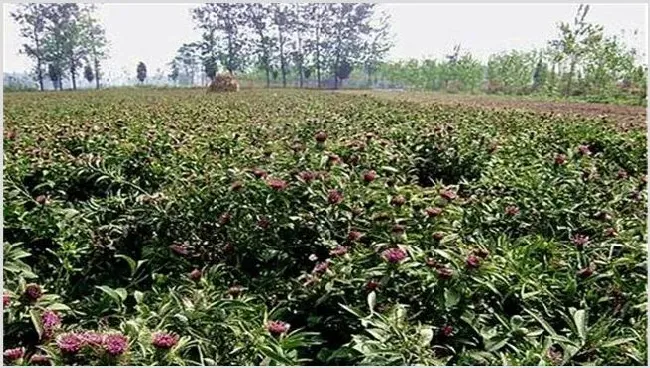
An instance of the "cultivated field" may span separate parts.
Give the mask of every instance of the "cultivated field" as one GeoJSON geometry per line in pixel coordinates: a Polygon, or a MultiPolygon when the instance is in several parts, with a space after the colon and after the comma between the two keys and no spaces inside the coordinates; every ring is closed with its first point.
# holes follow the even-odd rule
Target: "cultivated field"
{"type": "Polygon", "coordinates": [[[430,103],[355,94],[299,91],[246,91],[222,95],[193,90],[139,90],[4,94],[4,348],[23,348],[33,364],[50,360],[57,364],[367,365],[459,364],[520,365],[643,365],[647,364],[646,316],[646,140],[644,123],[623,124],[593,119],[464,104],[430,103]]]}

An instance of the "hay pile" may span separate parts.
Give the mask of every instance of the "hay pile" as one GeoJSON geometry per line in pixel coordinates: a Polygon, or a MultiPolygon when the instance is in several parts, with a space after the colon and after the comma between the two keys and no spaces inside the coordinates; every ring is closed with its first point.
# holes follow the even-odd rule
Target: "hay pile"
{"type": "Polygon", "coordinates": [[[233,75],[229,74],[217,74],[208,89],[208,92],[238,92],[240,87],[238,82],[233,75]]]}

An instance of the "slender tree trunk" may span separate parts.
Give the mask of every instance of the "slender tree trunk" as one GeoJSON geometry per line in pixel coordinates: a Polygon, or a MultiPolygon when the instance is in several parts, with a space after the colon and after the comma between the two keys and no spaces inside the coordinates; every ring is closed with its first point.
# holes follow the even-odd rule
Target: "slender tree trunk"
{"type": "Polygon", "coordinates": [[[94,58],[95,74],[96,89],[100,90],[100,78],[99,65],[99,61],[97,57],[95,56],[94,58]]]}
{"type": "Polygon", "coordinates": [[[76,90],[76,68],[74,65],[74,60],[71,60],[71,67],[70,67],[72,86],[73,86],[73,90],[76,90]]]}
{"type": "Polygon", "coordinates": [[[320,26],[319,24],[316,30],[316,61],[317,81],[318,89],[322,88],[321,87],[321,70],[320,49],[320,34],[319,30],[320,26]]]}
{"type": "Polygon", "coordinates": [[[266,83],[267,89],[270,88],[270,81],[271,77],[270,74],[270,67],[268,61],[265,66],[266,78],[266,83]]]}
{"type": "Polygon", "coordinates": [[[570,94],[572,85],[573,77],[575,70],[576,62],[574,58],[571,62],[570,67],[565,95],[567,98],[570,94]]]}
{"type": "Polygon", "coordinates": [[[280,26],[279,29],[279,36],[280,56],[281,68],[282,78],[283,88],[286,88],[286,72],[285,65],[284,44],[284,40],[282,30],[280,26]]]}
{"type": "Polygon", "coordinates": [[[44,91],[43,77],[42,64],[40,58],[38,58],[37,61],[37,76],[39,84],[40,91],[44,91]]]}
{"type": "Polygon", "coordinates": [[[303,61],[302,49],[300,36],[299,35],[298,41],[300,57],[299,67],[300,81],[300,88],[303,88],[304,80],[303,61]]]}
{"type": "Polygon", "coordinates": [[[337,53],[334,66],[334,89],[338,89],[338,78],[337,73],[339,66],[340,58],[338,53],[337,53]]]}

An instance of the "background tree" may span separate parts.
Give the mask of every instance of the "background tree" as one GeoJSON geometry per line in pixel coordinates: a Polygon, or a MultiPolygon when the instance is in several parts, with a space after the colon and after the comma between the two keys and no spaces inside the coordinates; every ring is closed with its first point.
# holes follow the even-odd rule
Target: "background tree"
{"type": "Polygon", "coordinates": [[[201,60],[205,72],[209,79],[213,81],[218,69],[219,54],[218,50],[219,42],[218,38],[219,30],[217,26],[217,18],[219,14],[213,7],[206,4],[205,6],[201,6],[192,10],[192,18],[197,29],[201,30],[201,40],[196,43],[200,49],[201,55],[201,60]]]}
{"type": "Polygon", "coordinates": [[[580,5],[573,20],[573,24],[565,23],[559,23],[560,36],[556,39],[549,42],[550,46],[557,52],[555,54],[557,63],[568,62],[568,71],[566,74],[566,81],[565,96],[569,96],[572,92],[572,87],[577,67],[587,53],[590,47],[601,40],[603,36],[603,27],[586,22],[585,18],[589,10],[589,5],[580,5]]]}
{"type": "Polygon", "coordinates": [[[86,80],[91,84],[94,78],[94,75],[92,67],[90,65],[86,65],[84,69],[84,76],[86,80]]]}
{"type": "Polygon", "coordinates": [[[272,18],[273,10],[270,4],[256,3],[250,3],[245,5],[246,9],[245,13],[246,21],[255,37],[249,40],[255,45],[250,48],[257,58],[257,63],[265,73],[267,89],[270,87],[271,74],[275,43],[275,39],[271,31],[272,18]]]}
{"type": "Polygon", "coordinates": [[[292,23],[294,20],[293,15],[294,15],[289,4],[277,3],[272,3],[273,21],[277,34],[277,41],[280,65],[280,71],[282,78],[282,83],[283,87],[286,87],[287,63],[287,46],[289,34],[291,30],[292,23]]]}
{"type": "Polygon", "coordinates": [[[371,29],[369,22],[373,14],[375,4],[365,3],[328,3],[332,16],[333,22],[332,31],[329,35],[331,38],[331,45],[332,61],[331,68],[335,82],[334,89],[338,88],[338,83],[339,79],[337,75],[340,70],[345,70],[345,68],[341,69],[341,64],[351,65],[359,60],[362,53],[361,47],[363,39],[370,33],[371,29]]]}
{"type": "Polygon", "coordinates": [[[53,64],[48,64],[48,75],[52,83],[53,87],[53,89],[57,89],[62,90],[61,82],[62,76],[62,71],[57,65],[53,64]]]}
{"type": "Polygon", "coordinates": [[[325,50],[329,48],[328,37],[328,33],[331,29],[331,24],[330,9],[327,3],[309,3],[305,5],[304,16],[308,25],[306,33],[305,48],[307,52],[313,55],[312,65],[316,72],[317,84],[318,88],[321,88],[322,80],[322,72],[327,62],[325,50]]]}
{"type": "Polygon", "coordinates": [[[195,76],[199,72],[201,60],[200,51],[200,47],[195,43],[188,43],[181,46],[177,51],[177,55],[173,62],[181,71],[179,79],[186,85],[194,85],[195,81],[195,76]]]}
{"type": "Polygon", "coordinates": [[[173,83],[175,85],[178,79],[179,75],[179,69],[178,62],[175,58],[170,64],[169,62],[170,69],[170,73],[168,77],[173,83]]]}
{"type": "Polygon", "coordinates": [[[384,12],[376,23],[370,26],[369,37],[362,48],[362,54],[361,59],[365,71],[367,75],[367,83],[369,87],[372,82],[372,77],[377,71],[380,63],[382,62],[393,45],[393,41],[390,32],[390,16],[384,12]]]}
{"type": "Polygon", "coordinates": [[[141,82],[139,83],[143,83],[147,76],[147,71],[146,66],[143,62],[139,62],[137,66],[137,71],[136,69],[137,75],[137,79],[141,82]]]}
{"type": "Polygon", "coordinates": [[[26,4],[18,4],[16,11],[11,13],[12,18],[18,23],[20,36],[27,41],[22,45],[21,53],[34,60],[35,66],[35,74],[41,91],[44,91],[43,78],[44,80],[43,70],[45,61],[43,40],[45,36],[45,12],[46,4],[41,4],[30,3],[26,4]]]}
{"type": "Polygon", "coordinates": [[[96,87],[98,90],[100,87],[100,80],[102,75],[100,65],[102,60],[104,60],[107,56],[107,52],[108,42],[105,35],[105,31],[99,22],[95,19],[93,14],[96,9],[95,4],[90,4],[83,9],[81,16],[81,25],[85,31],[84,46],[86,49],[87,56],[93,64],[96,87]]]}

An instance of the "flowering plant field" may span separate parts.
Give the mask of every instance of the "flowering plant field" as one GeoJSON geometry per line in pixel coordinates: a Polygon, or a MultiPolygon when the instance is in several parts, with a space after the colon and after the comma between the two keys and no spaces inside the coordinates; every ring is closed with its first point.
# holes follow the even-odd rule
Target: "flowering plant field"
{"type": "Polygon", "coordinates": [[[4,228],[3,306],[4,360],[5,364],[202,365],[476,365],[646,364],[646,132],[633,129],[625,131],[600,120],[555,117],[538,113],[420,104],[322,92],[242,92],[221,96],[186,90],[112,90],[92,93],[6,94],[4,104],[4,228]]]}

